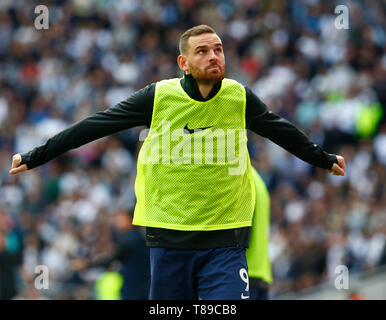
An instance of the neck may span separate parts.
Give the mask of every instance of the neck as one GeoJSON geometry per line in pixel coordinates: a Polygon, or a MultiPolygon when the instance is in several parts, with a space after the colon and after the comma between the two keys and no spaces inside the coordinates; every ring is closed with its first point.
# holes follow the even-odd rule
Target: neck
{"type": "Polygon", "coordinates": [[[197,85],[199,90],[201,94],[204,99],[207,98],[212,89],[215,84],[215,82],[201,82],[197,81],[197,85]]]}
{"type": "Polygon", "coordinates": [[[217,93],[221,86],[221,81],[203,81],[199,79],[198,81],[190,74],[184,74],[184,80],[180,83],[184,85],[184,90],[188,92],[191,97],[199,101],[204,101],[211,98],[217,93]],[[214,91],[214,88],[218,88],[218,89],[214,91]]]}

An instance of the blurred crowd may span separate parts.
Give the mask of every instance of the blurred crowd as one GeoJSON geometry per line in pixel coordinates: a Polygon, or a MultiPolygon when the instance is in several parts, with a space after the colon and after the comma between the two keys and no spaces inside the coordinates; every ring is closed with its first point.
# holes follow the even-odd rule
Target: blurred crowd
{"type": "MultiPolygon", "coordinates": [[[[95,285],[107,271],[120,274],[121,267],[108,257],[114,257],[119,243],[119,232],[116,219],[124,211],[129,217],[135,205],[134,185],[140,128],[134,128],[93,142],[63,155],[40,167],[16,176],[8,175],[13,154],[29,151],[71,124],[121,101],[140,88],[158,80],[183,76],[176,63],[179,36],[188,28],[201,23],[213,26],[223,41],[227,65],[226,77],[235,79],[252,89],[270,109],[294,123],[327,151],[345,156],[347,169],[345,178],[333,176],[296,158],[268,140],[249,132],[249,148],[252,162],[267,183],[272,199],[269,249],[274,279],[270,295],[308,288],[336,278],[336,266],[345,265],[351,271],[367,273],[386,263],[386,45],[386,3],[378,0],[328,1],[314,0],[272,1],[126,0],[61,0],[43,1],[1,0],[0,8],[0,298],[29,299],[95,299],[100,297],[95,285]],[[34,289],[36,265],[47,265],[50,273],[50,291],[34,289]],[[49,9],[49,30],[36,30],[34,7],[44,3],[49,9]],[[349,29],[336,29],[334,8],[342,3],[349,8],[349,29]],[[105,259],[113,263],[89,265],[80,262],[105,259]]],[[[131,228],[142,234],[144,230],[131,228]]]]}

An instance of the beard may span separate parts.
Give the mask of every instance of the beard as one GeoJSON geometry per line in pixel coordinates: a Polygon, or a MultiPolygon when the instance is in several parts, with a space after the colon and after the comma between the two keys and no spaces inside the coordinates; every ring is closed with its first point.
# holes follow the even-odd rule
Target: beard
{"type": "Polygon", "coordinates": [[[218,82],[224,79],[225,72],[226,68],[224,63],[224,65],[217,64],[213,64],[203,69],[198,67],[192,66],[191,66],[189,71],[195,80],[199,82],[218,82]],[[212,67],[217,66],[217,69],[212,67]]]}

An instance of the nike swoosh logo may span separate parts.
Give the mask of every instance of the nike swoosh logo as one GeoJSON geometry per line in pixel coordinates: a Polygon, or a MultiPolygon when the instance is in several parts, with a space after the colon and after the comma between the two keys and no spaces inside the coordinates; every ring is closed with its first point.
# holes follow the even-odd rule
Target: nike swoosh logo
{"type": "Polygon", "coordinates": [[[186,124],[186,126],[184,128],[184,133],[188,134],[192,134],[196,132],[202,131],[209,128],[213,127],[213,126],[201,128],[191,129],[188,128],[188,124],[186,124]]]}
{"type": "Polygon", "coordinates": [[[248,299],[251,297],[249,295],[245,296],[242,292],[241,297],[241,299],[248,299]]]}

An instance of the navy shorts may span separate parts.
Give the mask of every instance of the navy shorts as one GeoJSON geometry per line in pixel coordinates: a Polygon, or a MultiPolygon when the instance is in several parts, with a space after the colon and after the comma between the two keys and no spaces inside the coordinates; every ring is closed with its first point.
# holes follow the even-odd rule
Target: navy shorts
{"type": "Polygon", "coordinates": [[[236,300],[249,299],[249,289],[248,270],[245,252],[245,248],[241,247],[224,247],[220,248],[197,250],[174,249],[162,248],[150,248],[151,276],[150,299],[154,300],[175,299],[181,300],[185,299],[192,300],[200,299],[207,300],[236,300]]]}

